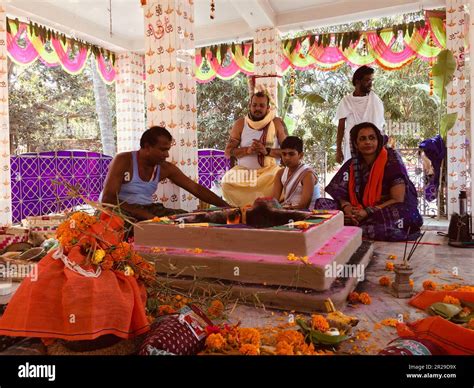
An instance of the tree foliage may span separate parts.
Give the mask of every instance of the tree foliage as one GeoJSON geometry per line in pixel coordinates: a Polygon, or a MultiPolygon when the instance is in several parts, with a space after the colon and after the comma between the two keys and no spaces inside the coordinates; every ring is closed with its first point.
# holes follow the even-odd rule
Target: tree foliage
{"type": "MultiPolygon", "coordinates": [[[[29,66],[19,66],[9,61],[9,102],[11,145],[11,153],[36,152],[72,148],[83,148],[93,151],[101,152],[102,148],[99,139],[99,130],[94,98],[91,70],[87,65],[82,74],[72,75],[64,71],[60,66],[48,68],[39,61],[29,66]]],[[[113,87],[109,87],[109,97],[115,121],[115,93],[113,87]]]]}

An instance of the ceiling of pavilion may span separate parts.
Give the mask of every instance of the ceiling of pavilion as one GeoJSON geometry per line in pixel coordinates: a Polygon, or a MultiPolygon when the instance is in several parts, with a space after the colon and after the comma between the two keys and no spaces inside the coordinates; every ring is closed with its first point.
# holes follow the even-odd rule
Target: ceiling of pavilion
{"type": "MultiPolygon", "coordinates": [[[[303,30],[325,25],[337,24],[380,16],[390,15],[417,10],[444,6],[445,0],[275,0],[215,0],[215,20],[210,20],[210,0],[194,0],[195,10],[195,26],[196,46],[201,46],[232,41],[238,42],[251,38],[254,30],[259,27],[274,26],[284,33],[299,30],[303,30]]],[[[139,0],[8,0],[7,5],[7,13],[10,18],[18,17],[24,20],[29,18],[33,21],[55,29],[68,35],[88,41],[114,51],[142,51],[144,46],[143,36],[144,32],[142,8],[139,0]],[[111,12],[108,11],[111,3],[111,12]]]]}

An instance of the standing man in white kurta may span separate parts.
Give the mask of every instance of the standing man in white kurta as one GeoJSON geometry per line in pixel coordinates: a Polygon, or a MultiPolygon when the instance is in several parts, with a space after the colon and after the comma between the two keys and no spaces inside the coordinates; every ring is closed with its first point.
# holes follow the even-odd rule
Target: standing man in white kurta
{"type": "Polygon", "coordinates": [[[374,69],[367,66],[362,66],[354,72],[352,82],[355,88],[354,92],[344,97],[338,107],[335,118],[338,122],[336,160],[339,164],[351,159],[350,131],[355,125],[364,122],[370,122],[376,125],[384,135],[383,127],[385,123],[383,102],[372,90],[372,86],[374,75],[374,69]]]}

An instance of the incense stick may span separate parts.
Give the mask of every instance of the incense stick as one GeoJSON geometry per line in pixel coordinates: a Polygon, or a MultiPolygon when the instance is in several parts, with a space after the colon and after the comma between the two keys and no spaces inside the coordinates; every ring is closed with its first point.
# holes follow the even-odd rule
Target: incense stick
{"type": "Polygon", "coordinates": [[[408,242],[408,238],[410,231],[410,225],[408,228],[405,244],[405,247],[403,259],[403,262],[406,263],[406,254],[408,242]]]}
{"type": "Polygon", "coordinates": [[[419,244],[424,236],[426,232],[423,232],[417,240],[413,246],[411,251],[410,251],[409,255],[407,259],[407,263],[410,260],[417,248],[419,244]]]}

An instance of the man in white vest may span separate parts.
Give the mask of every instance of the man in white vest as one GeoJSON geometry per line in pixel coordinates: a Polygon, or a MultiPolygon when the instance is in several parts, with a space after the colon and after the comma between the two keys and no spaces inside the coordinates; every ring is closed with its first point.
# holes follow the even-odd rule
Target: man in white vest
{"type": "Polygon", "coordinates": [[[335,119],[338,121],[338,126],[336,146],[336,162],[341,163],[351,159],[350,130],[356,125],[363,122],[370,122],[376,125],[384,136],[383,126],[385,125],[383,101],[372,91],[372,86],[374,75],[374,69],[367,66],[361,66],[354,72],[352,82],[355,88],[354,92],[345,96],[342,100],[337,110],[335,119]]]}

